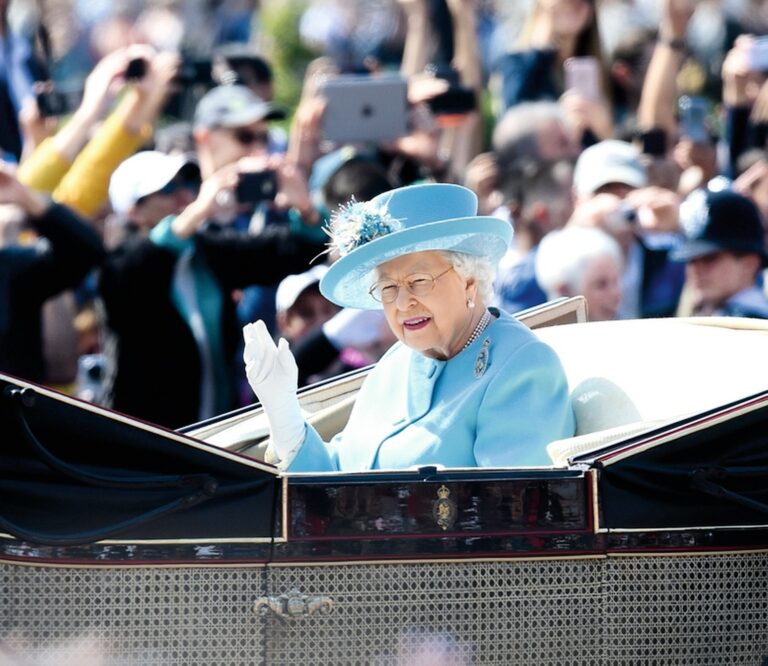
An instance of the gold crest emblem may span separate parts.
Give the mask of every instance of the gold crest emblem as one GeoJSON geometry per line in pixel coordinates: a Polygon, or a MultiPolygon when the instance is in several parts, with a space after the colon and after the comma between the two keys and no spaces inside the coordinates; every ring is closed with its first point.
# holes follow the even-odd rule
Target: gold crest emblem
{"type": "Polygon", "coordinates": [[[441,485],[437,492],[438,499],[433,502],[433,514],[439,527],[445,531],[452,527],[455,522],[457,514],[457,509],[456,505],[450,498],[450,491],[445,485],[441,485]]]}

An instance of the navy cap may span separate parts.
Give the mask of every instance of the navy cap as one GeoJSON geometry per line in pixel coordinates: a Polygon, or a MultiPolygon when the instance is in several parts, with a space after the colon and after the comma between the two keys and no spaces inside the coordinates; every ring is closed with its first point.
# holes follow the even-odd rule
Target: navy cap
{"type": "Polygon", "coordinates": [[[728,251],[740,253],[755,253],[761,256],[764,264],[768,262],[764,238],[765,232],[759,211],[750,199],[731,190],[722,190],[717,192],[709,191],[705,192],[699,191],[692,193],[680,207],[680,221],[686,238],[672,254],[672,258],[678,261],[690,261],[697,258],[722,251],[728,251]]]}
{"type": "Polygon", "coordinates": [[[194,127],[225,128],[243,127],[262,120],[275,120],[285,118],[285,112],[260,98],[248,87],[241,85],[222,85],[214,88],[209,91],[200,99],[195,110],[194,119],[194,127]]]}

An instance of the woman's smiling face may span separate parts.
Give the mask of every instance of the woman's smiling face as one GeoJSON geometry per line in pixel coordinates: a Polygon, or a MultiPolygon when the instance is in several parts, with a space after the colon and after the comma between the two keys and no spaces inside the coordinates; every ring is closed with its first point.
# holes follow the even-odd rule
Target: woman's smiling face
{"type": "Polygon", "coordinates": [[[482,303],[477,303],[478,308],[473,310],[468,307],[467,300],[477,301],[475,281],[471,278],[465,279],[455,271],[443,253],[436,251],[425,251],[405,255],[386,262],[377,267],[375,274],[376,285],[397,289],[394,301],[383,304],[384,313],[390,327],[397,338],[409,347],[431,358],[448,359],[460,352],[474,327],[473,313],[482,311],[482,303]],[[433,289],[422,295],[413,295],[406,286],[409,282],[413,285],[414,276],[418,275],[435,277],[433,289]]]}

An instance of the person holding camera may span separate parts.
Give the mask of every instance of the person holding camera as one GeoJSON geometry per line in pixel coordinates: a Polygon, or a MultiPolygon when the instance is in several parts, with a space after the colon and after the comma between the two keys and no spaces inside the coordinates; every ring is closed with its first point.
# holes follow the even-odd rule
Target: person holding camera
{"type": "MultiPolygon", "coordinates": [[[[288,274],[303,272],[324,246],[298,238],[287,224],[267,224],[257,232],[237,227],[238,218],[249,219],[254,208],[266,208],[273,198],[290,198],[290,177],[283,178],[287,166],[265,154],[264,134],[275,110],[242,85],[215,87],[200,100],[193,120],[201,180],[199,191],[182,209],[158,218],[147,234],[136,234],[109,254],[98,280],[111,342],[107,349],[113,361],[107,371],[106,404],[115,409],[167,427],[179,427],[237,407],[237,374],[234,364],[239,329],[233,293],[251,285],[275,285],[288,274]]],[[[181,203],[179,192],[185,190],[183,167],[190,167],[182,158],[159,156],[137,169],[125,170],[131,177],[110,186],[114,206],[128,188],[131,215],[163,210],[161,204],[181,203]]],[[[124,175],[121,167],[114,177],[124,175]]]]}
{"type": "MultiPolygon", "coordinates": [[[[113,51],[99,61],[87,78],[79,106],[55,134],[42,141],[18,168],[18,179],[36,191],[50,193],[54,201],[67,206],[99,228],[107,205],[109,180],[116,167],[139,148],[151,135],[153,125],[169,93],[178,68],[178,55],[170,52],[158,53],[147,44],[135,44],[113,51]],[[119,93],[120,99],[108,114],[111,102],[119,93]]],[[[77,347],[74,320],[84,303],[67,290],[48,303],[44,311],[45,347],[50,360],[48,383],[68,391],[77,373],[77,347]]],[[[61,95],[55,89],[37,97],[40,110],[67,112],[60,104],[44,102],[49,95],[54,100],[61,95]]]]}
{"type": "Polygon", "coordinates": [[[635,318],[673,316],[676,310],[684,278],[682,265],[670,259],[669,252],[678,240],[678,197],[670,190],[649,186],[647,171],[639,152],[631,143],[617,140],[606,140],[593,145],[582,152],[575,165],[573,183],[576,206],[567,226],[597,227],[606,231],[618,241],[624,255],[624,270],[622,276],[622,302],[620,318],[635,318]]]}
{"type": "Polygon", "coordinates": [[[733,48],[729,51],[722,65],[723,86],[722,91],[726,114],[725,130],[728,149],[728,175],[735,177],[740,173],[739,164],[740,158],[751,149],[765,150],[768,133],[768,41],[765,37],[757,38],[751,35],[741,35],[735,40],[733,48]]]}
{"type": "Polygon", "coordinates": [[[158,53],[147,44],[136,44],[114,51],[100,60],[86,81],[81,103],[67,123],[53,136],[42,142],[19,169],[19,179],[34,189],[52,193],[53,200],[71,207],[86,218],[95,219],[108,201],[108,186],[111,175],[120,163],[140,148],[151,136],[153,127],[170,93],[179,65],[179,55],[170,52],[158,53]],[[94,133],[93,128],[103,117],[112,98],[122,92],[120,100],[94,133]]]}

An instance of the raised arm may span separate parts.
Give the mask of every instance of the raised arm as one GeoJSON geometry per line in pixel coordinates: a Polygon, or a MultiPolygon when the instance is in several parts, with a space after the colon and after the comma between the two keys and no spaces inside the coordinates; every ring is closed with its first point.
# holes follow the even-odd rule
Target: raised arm
{"type": "Polygon", "coordinates": [[[151,136],[153,124],[160,112],[170,90],[179,62],[178,55],[170,53],[155,54],[153,49],[145,45],[135,45],[128,48],[128,58],[143,57],[148,63],[146,76],[130,88],[120,102],[118,106],[76,158],[74,163],[53,194],[55,200],[71,207],[85,217],[92,217],[107,201],[109,179],[119,164],[133,153],[151,136]]]}
{"type": "Polygon", "coordinates": [[[424,0],[397,0],[404,13],[406,29],[403,54],[400,71],[407,78],[423,72],[429,60],[430,28],[428,5],[424,0]]]}
{"type": "Polygon", "coordinates": [[[285,339],[280,339],[279,344],[275,345],[263,321],[259,320],[253,324],[246,325],[243,330],[245,346],[243,355],[248,382],[262,404],[270,426],[270,451],[284,467],[288,465],[304,441],[306,434],[306,424],[302,415],[297,395],[298,367],[285,339]]]}
{"type": "Polygon", "coordinates": [[[40,301],[68,288],[76,286],[103,257],[104,249],[99,237],[88,225],[68,208],[54,203],[20,182],[9,165],[0,161],[0,203],[9,203],[20,207],[26,214],[38,234],[48,240],[49,244],[38,253],[34,262],[30,264],[27,276],[31,286],[40,301]]]}
{"type": "Polygon", "coordinates": [[[124,48],[115,51],[101,59],[86,80],[82,99],[80,105],[68,120],[55,135],[41,142],[37,147],[22,163],[19,169],[18,176],[23,183],[39,191],[52,192],[59,183],[77,156],[85,145],[94,126],[101,120],[109,105],[111,99],[124,83],[122,76],[128,61],[128,50],[124,48]]]}
{"type": "Polygon", "coordinates": [[[655,46],[643,85],[638,111],[638,125],[641,130],[656,128],[663,128],[669,137],[675,137],[677,133],[677,125],[675,115],[675,107],[677,96],[677,74],[684,60],[685,50],[685,39],[688,23],[696,6],[692,0],[663,0],[658,40],[655,46]]]}
{"type": "Polygon", "coordinates": [[[741,35],[735,40],[733,48],[727,53],[722,66],[722,95],[726,112],[725,129],[725,139],[729,153],[729,169],[731,176],[738,173],[737,163],[740,155],[752,146],[750,135],[756,109],[755,103],[758,96],[759,84],[756,77],[757,73],[750,71],[749,60],[749,51],[754,41],[753,35],[741,35]]]}
{"type": "Polygon", "coordinates": [[[445,138],[447,145],[442,145],[442,154],[450,155],[449,172],[454,180],[459,181],[471,160],[482,151],[483,131],[482,115],[479,111],[483,86],[483,73],[476,27],[476,4],[474,0],[447,0],[451,14],[454,32],[454,51],[453,66],[459,73],[461,84],[474,90],[477,110],[467,114],[460,125],[447,131],[445,138]]]}

